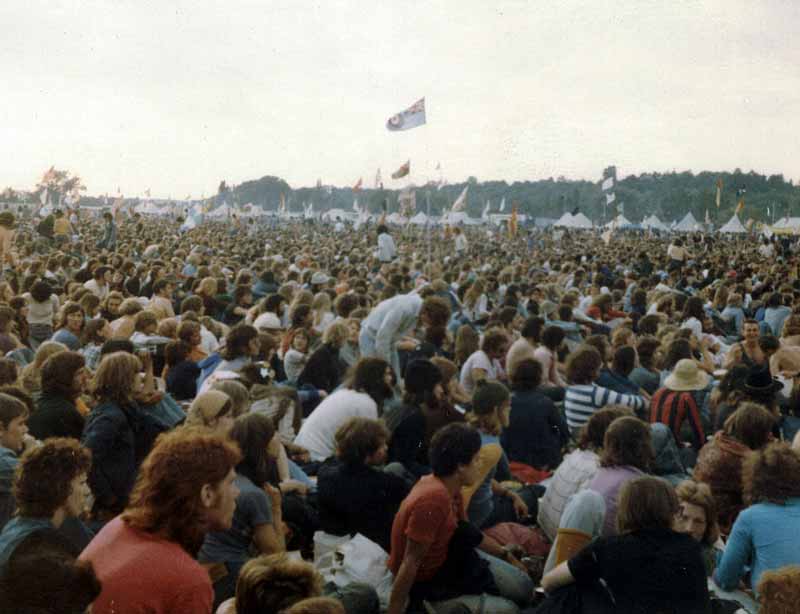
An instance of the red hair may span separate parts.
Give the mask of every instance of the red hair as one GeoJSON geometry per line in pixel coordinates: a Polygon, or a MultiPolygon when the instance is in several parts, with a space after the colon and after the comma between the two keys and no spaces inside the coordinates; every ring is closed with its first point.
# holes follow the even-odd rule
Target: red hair
{"type": "Polygon", "coordinates": [[[163,532],[167,538],[180,544],[191,556],[195,556],[201,545],[208,526],[200,495],[202,487],[207,484],[218,485],[241,460],[241,453],[235,444],[206,430],[182,428],[160,435],[153,449],[145,460],[141,468],[127,508],[122,518],[130,527],[151,533],[163,532]]]}

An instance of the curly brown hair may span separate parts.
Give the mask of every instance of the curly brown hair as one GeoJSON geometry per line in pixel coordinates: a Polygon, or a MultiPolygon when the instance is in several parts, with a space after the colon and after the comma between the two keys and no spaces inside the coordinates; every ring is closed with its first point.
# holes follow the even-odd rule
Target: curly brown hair
{"type": "Polygon", "coordinates": [[[800,454],[791,448],[789,444],[784,442],[776,442],[759,450],[755,451],[745,459],[742,469],[743,495],[744,500],[749,506],[763,501],[782,505],[791,497],[800,497],[800,454]]]}
{"type": "Polygon", "coordinates": [[[580,431],[578,441],[578,447],[582,450],[601,450],[604,443],[605,434],[609,426],[618,418],[626,416],[633,416],[633,412],[631,408],[620,405],[609,405],[594,413],[580,431]]]}
{"type": "Polygon", "coordinates": [[[797,610],[797,605],[800,600],[800,565],[790,565],[778,569],[766,571],[761,576],[757,588],[760,606],[759,613],[764,614],[794,614],[797,610]]]}
{"type": "Polygon", "coordinates": [[[204,429],[186,427],[160,435],[141,467],[127,508],[123,514],[123,520],[132,528],[150,533],[162,533],[170,540],[176,542],[191,556],[195,556],[208,529],[208,523],[200,497],[201,490],[205,484],[217,485],[224,480],[229,473],[241,461],[241,453],[235,444],[204,429]]]}
{"type": "Polygon", "coordinates": [[[600,460],[601,467],[628,466],[635,467],[643,471],[647,471],[655,458],[655,453],[652,443],[649,425],[641,419],[631,416],[624,416],[613,421],[605,433],[603,449],[600,460]]]}
{"type": "Polygon", "coordinates": [[[363,464],[366,457],[375,453],[381,446],[389,441],[390,435],[389,431],[381,421],[358,417],[352,417],[336,431],[335,438],[337,457],[345,463],[356,465],[363,464]]]}
{"type": "Polygon", "coordinates": [[[702,543],[708,546],[713,546],[719,536],[718,516],[716,503],[713,497],[710,487],[704,483],[691,480],[684,480],[676,487],[676,493],[680,502],[685,502],[699,507],[704,510],[706,518],[706,528],[702,539],[702,543]]]}
{"type": "Polygon", "coordinates": [[[236,612],[276,612],[283,611],[306,598],[318,596],[322,593],[322,578],[310,562],[290,560],[284,552],[280,554],[263,555],[248,561],[241,569],[236,587],[236,612]]]}
{"type": "Polygon", "coordinates": [[[14,496],[21,516],[41,518],[49,518],[67,501],[71,493],[71,483],[76,477],[89,471],[91,464],[91,452],[80,445],[77,440],[70,438],[49,438],[40,446],[30,450],[23,455],[17,468],[14,489],[14,496]]]}
{"type": "Polygon", "coordinates": [[[595,347],[588,345],[582,345],[569,355],[566,365],[567,377],[570,384],[581,385],[586,385],[591,383],[599,371],[603,364],[603,358],[600,353],[595,347]]]}

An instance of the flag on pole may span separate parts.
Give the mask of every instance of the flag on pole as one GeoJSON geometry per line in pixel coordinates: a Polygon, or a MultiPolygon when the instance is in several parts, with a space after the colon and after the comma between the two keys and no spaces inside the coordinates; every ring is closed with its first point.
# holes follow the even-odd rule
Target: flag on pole
{"type": "Polygon", "coordinates": [[[389,131],[402,131],[411,129],[417,127],[426,123],[425,98],[423,97],[407,109],[391,117],[387,120],[386,127],[389,131]]]}
{"type": "Polygon", "coordinates": [[[392,179],[398,179],[409,175],[410,171],[410,160],[402,165],[391,175],[392,179]]]}
{"type": "Polygon", "coordinates": [[[708,208],[706,208],[705,213],[705,223],[706,225],[710,225],[711,222],[710,219],[708,208]]]}
{"type": "Polygon", "coordinates": [[[741,198],[738,203],[735,212],[736,215],[740,215],[744,208],[744,198],[741,198]]]}
{"type": "Polygon", "coordinates": [[[353,210],[358,213],[360,210],[358,204],[358,200],[359,199],[355,198],[353,204],[353,210]]]}
{"type": "Polygon", "coordinates": [[[613,187],[614,183],[614,181],[613,177],[607,177],[602,183],[601,189],[604,191],[608,191],[609,190],[613,187]]]}
{"type": "Polygon", "coordinates": [[[463,211],[466,206],[466,197],[469,185],[465,187],[459,196],[453,204],[451,210],[452,212],[463,211]]]}
{"type": "Polygon", "coordinates": [[[715,198],[717,210],[720,206],[721,196],[721,192],[723,187],[723,183],[721,178],[718,178],[717,182],[716,183],[716,198],[715,198]]]}
{"type": "Polygon", "coordinates": [[[502,212],[505,210],[506,203],[505,202],[505,198],[504,196],[501,200],[501,202],[499,207],[499,211],[502,212]]]}
{"type": "Polygon", "coordinates": [[[383,185],[382,187],[381,171],[378,167],[375,179],[375,189],[382,189],[383,185]]]}
{"type": "Polygon", "coordinates": [[[490,202],[488,199],[482,214],[482,219],[488,219],[488,215],[490,210],[490,202]]]}
{"type": "Polygon", "coordinates": [[[48,201],[48,189],[45,187],[40,194],[40,201],[42,206],[43,206],[47,205],[48,201]]]}
{"type": "Polygon", "coordinates": [[[279,214],[282,215],[286,213],[286,205],[285,194],[281,191],[280,197],[280,201],[279,214]]]}
{"type": "Polygon", "coordinates": [[[615,193],[610,193],[605,195],[607,205],[613,203],[615,200],[615,193]]]}
{"type": "Polygon", "coordinates": [[[359,178],[359,180],[354,184],[353,189],[352,187],[353,192],[357,192],[361,191],[363,182],[362,179],[364,178],[359,178]]]}
{"type": "Polygon", "coordinates": [[[516,237],[518,229],[517,210],[516,204],[512,207],[512,211],[510,219],[509,218],[508,229],[510,238],[516,237]]]}

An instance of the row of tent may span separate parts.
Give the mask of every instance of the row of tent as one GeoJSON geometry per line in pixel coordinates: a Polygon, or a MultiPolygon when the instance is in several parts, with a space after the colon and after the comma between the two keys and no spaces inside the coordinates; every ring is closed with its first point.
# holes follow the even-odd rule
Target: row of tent
{"type": "MultiPolygon", "coordinates": [[[[697,221],[690,211],[683,219],[670,225],[665,224],[657,216],[653,215],[644,218],[641,223],[635,224],[629,221],[625,216],[620,214],[613,220],[605,225],[605,228],[621,229],[654,230],[665,232],[692,232],[704,230],[703,225],[697,221]]],[[[576,214],[566,213],[554,223],[555,227],[578,229],[590,229],[595,227],[583,213],[576,214]]],[[[718,230],[722,233],[737,234],[747,233],[747,230],[735,213],[730,220],[718,230]]],[[[796,228],[800,231],[800,218],[789,218],[797,221],[796,228]]]]}

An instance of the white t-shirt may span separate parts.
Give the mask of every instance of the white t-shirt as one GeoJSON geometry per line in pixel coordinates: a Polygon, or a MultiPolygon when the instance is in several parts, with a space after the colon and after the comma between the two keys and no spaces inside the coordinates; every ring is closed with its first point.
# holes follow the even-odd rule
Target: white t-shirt
{"type": "Polygon", "coordinates": [[[472,377],[472,373],[473,369],[481,369],[487,372],[487,379],[494,380],[504,375],[504,373],[499,361],[490,359],[486,353],[482,350],[478,350],[469,357],[462,367],[460,377],[460,384],[468,394],[474,393],[475,383],[472,377]]]}
{"type": "Polygon", "coordinates": [[[340,389],[324,399],[304,422],[295,440],[296,444],[307,449],[313,461],[323,461],[335,454],[335,434],[339,427],[352,417],[360,417],[378,420],[377,404],[368,394],[348,389],[340,389]]]}
{"type": "Polygon", "coordinates": [[[84,288],[88,289],[102,301],[106,298],[109,293],[110,289],[108,284],[100,286],[95,279],[91,279],[83,284],[84,288]]]}

